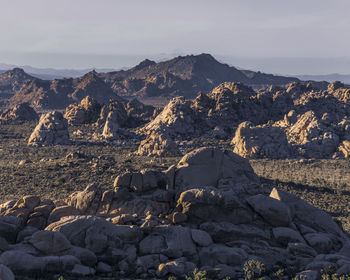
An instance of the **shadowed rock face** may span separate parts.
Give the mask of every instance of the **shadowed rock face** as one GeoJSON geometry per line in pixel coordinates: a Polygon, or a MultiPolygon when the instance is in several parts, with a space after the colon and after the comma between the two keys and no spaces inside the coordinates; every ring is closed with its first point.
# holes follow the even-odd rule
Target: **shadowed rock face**
{"type": "Polygon", "coordinates": [[[39,117],[35,110],[31,107],[30,107],[28,103],[21,103],[23,104],[15,105],[13,108],[5,110],[4,112],[0,114],[0,121],[9,122],[9,121],[13,122],[22,121],[30,121],[37,120],[39,117]]]}
{"type": "Polygon", "coordinates": [[[172,274],[181,277],[192,272],[196,266],[213,272],[217,268],[224,268],[213,279],[225,277],[240,278],[243,274],[243,265],[247,260],[254,259],[264,263],[270,276],[280,264],[287,264],[293,274],[308,271],[318,277],[324,265],[332,264],[340,275],[349,269],[350,238],[328,214],[308,204],[295,196],[279,190],[263,188],[248,161],[234,153],[213,148],[200,148],[184,156],[176,166],[171,166],[167,171],[149,170],[122,173],[116,178],[113,189],[104,189],[91,183],[85,190],[71,194],[66,200],[56,204],[50,199],[43,200],[35,196],[26,196],[19,200],[0,205],[0,244],[2,252],[0,256],[1,269],[10,274],[12,270],[17,276],[33,273],[38,276],[62,273],[82,278],[89,276],[102,277],[111,273],[115,278],[124,275],[131,279],[151,277],[165,278],[172,274]]]}
{"type": "Polygon", "coordinates": [[[38,124],[35,128],[28,140],[28,145],[39,146],[44,146],[55,145],[59,144],[62,145],[69,144],[70,142],[69,138],[68,125],[67,121],[60,112],[54,111],[55,112],[50,112],[41,116],[38,124]]]}
{"type": "Polygon", "coordinates": [[[110,99],[118,100],[121,101],[122,99],[114,93],[112,89],[102,80],[98,77],[96,72],[93,71],[79,78],[73,79],[59,79],[51,81],[36,79],[30,80],[20,88],[14,92],[13,96],[7,101],[11,105],[15,105],[19,103],[28,102],[33,107],[37,109],[61,109],[67,107],[70,103],[79,102],[88,96],[96,100],[98,103],[103,104],[108,103],[110,99]]]}

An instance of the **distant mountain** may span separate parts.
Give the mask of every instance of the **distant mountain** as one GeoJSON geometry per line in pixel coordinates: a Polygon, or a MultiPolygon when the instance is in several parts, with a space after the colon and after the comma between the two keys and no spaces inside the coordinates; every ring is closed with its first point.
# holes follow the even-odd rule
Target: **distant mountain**
{"type": "Polygon", "coordinates": [[[34,80],[37,79],[24,72],[23,69],[18,68],[14,68],[14,69],[9,71],[5,71],[1,74],[0,75],[0,104],[6,101],[13,96],[13,94],[17,91],[25,84],[29,83],[34,80]]]}
{"type": "Polygon", "coordinates": [[[65,78],[74,78],[82,76],[91,71],[94,70],[98,72],[107,72],[114,71],[117,69],[107,69],[103,68],[99,69],[92,69],[94,68],[75,70],[77,69],[64,69],[42,68],[37,68],[30,66],[24,65],[26,66],[20,66],[9,64],[0,63],[0,73],[1,73],[5,72],[14,68],[20,68],[24,70],[24,71],[37,78],[39,78],[45,80],[49,80],[65,78]]]}
{"type": "Polygon", "coordinates": [[[239,82],[256,87],[261,87],[271,85],[283,85],[293,82],[299,82],[300,80],[296,78],[278,76],[245,70],[241,70],[219,62],[209,54],[202,54],[198,55],[179,56],[173,59],[166,61],[157,63],[149,60],[145,60],[138,65],[126,71],[120,71],[97,74],[111,85],[112,89],[118,94],[123,96],[156,97],[165,96],[169,97],[173,96],[182,95],[189,98],[194,98],[199,91],[208,92],[221,83],[229,81],[239,82]]]}
{"type": "Polygon", "coordinates": [[[88,95],[92,97],[101,104],[107,103],[110,99],[121,100],[105,82],[97,76],[96,72],[92,71],[79,78],[57,79],[50,81],[43,80],[35,78],[31,80],[29,80],[8,99],[7,104],[10,107],[20,103],[27,102],[33,107],[37,109],[62,109],[75,102],[79,102],[88,95]]]}
{"type": "MultiPolygon", "coordinates": [[[[223,63],[218,62],[214,57],[208,54],[181,56],[169,60],[157,63],[147,59],[136,66],[127,70],[99,73],[93,71],[76,78],[63,78],[51,80],[41,79],[28,74],[23,69],[15,68],[0,75],[0,91],[1,105],[11,106],[27,101],[32,107],[40,109],[63,108],[74,102],[78,102],[89,95],[101,103],[106,103],[110,99],[115,99],[137,97],[148,103],[163,103],[175,96],[184,96],[188,98],[193,98],[200,92],[209,92],[215,87],[224,82],[239,82],[255,88],[263,88],[271,85],[282,86],[293,82],[306,84],[297,78],[280,76],[245,70],[241,70],[223,63]]],[[[312,87],[322,89],[327,88],[328,82],[312,82],[312,87]]],[[[49,72],[44,75],[51,75],[49,72]]]]}
{"type": "Polygon", "coordinates": [[[321,75],[296,75],[299,79],[304,80],[324,81],[330,82],[339,81],[340,81],[346,84],[350,84],[350,74],[341,74],[333,73],[335,74],[321,75]]]}

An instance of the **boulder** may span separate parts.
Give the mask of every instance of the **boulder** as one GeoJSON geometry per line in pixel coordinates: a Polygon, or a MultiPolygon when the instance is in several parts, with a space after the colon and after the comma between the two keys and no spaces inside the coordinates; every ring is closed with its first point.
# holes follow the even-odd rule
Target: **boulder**
{"type": "Polygon", "coordinates": [[[2,264],[0,264],[0,279],[5,280],[15,280],[15,277],[12,271],[6,266],[2,264]]]}
{"type": "Polygon", "coordinates": [[[243,157],[248,158],[271,158],[275,159],[291,157],[292,155],[292,150],[287,140],[285,132],[279,127],[263,127],[255,126],[250,122],[244,122],[239,125],[237,129],[234,137],[231,142],[234,147],[233,151],[243,157]]]}
{"type": "Polygon", "coordinates": [[[193,110],[191,108],[191,102],[182,97],[178,97],[171,99],[169,103],[165,106],[162,112],[153,120],[144,127],[145,133],[150,133],[153,131],[166,132],[169,136],[184,135],[193,135],[195,132],[195,118],[193,110]]]}
{"type": "Polygon", "coordinates": [[[29,242],[31,244],[37,249],[45,254],[50,255],[58,253],[66,250],[70,248],[71,244],[70,243],[62,233],[58,232],[45,231],[41,230],[43,231],[38,231],[36,232],[30,237],[29,242]]]}
{"type": "Polygon", "coordinates": [[[203,186],[219,187],[220,180],[226,179],[230,179],[230,186],[233,188],[244,185],[248,191],[250,185],[258,184],[259,180],[252,168],[247,160],[234,153],[227,150],[223,151],[213,148],[207,148],[203,147],[195,150],[187,154],[178,162],[175,174],[175,189],[180,190],[192,187],[203,186]]]}
{"type": "Polygon", "coordinates": [[[273,226],[289,226],[292,220],[291,212],[288,206],[284,203],[278,200],[271,197],[262,195],[263,194],[259,194],[248,198],[247,201],[252,208],[259,214],[263,217],[265,221],[273,226]]]}
{"type": "Polygon", "coordinates": [[[63,117],[62,113],[56,111],[50,112],[41,116],[38,124],[35,128],[28,140],[28,145],[37,146],[59,145],[63,145],[70,144],[67,120],[63,117]]]}
{"type": "Polygon", "coordinates": [[[101,108],[100,104],[97,103],[94,99],[89,96],[87,96],[83,99],[82,99],[80,103],[76,104],[72,104],[67,107],[64,116],[68,121],[69,126],[70,125],[75,125],[90,124],[96,122],[99,116],[101,108]]]}
{"type": "Polygon", "coordinates": [[[139,228],[123,225],[115,225],[102,218],[91,216],[70,216],[68,217],[64,217],[60,220],[49,225],[45,230],[59,232],[63,233],[66,237],[73,245],[86,248],[91,248],[92,245],[90,241],[96,239],[102,241],[105,245],[112,242],[117,249],[123,243],[137,243],[143,236],[142,232],[139,228]]]}
{"type": "Polygon", "coordinates": [[[169,157],[178,156],[182,155],[176,144],[172,139],[165,134],[163,133],[153,132],[149,135],[148,135],[146,139],[142,141],[141,142],[136,153],[137,155],[146,156],[169,157]]]}

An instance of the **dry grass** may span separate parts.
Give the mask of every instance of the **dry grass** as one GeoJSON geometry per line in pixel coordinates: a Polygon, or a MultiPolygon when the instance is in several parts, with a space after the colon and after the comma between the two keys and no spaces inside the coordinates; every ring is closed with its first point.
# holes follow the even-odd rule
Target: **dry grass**
{"type": "Polygon", "coordinates": [[[298,196],[317,207],[324,210],[329,213],[335,218],[342,223],[344,229],[350,232],[350,161],[344,160],[329,160],[307,161],[302,163],[296,160],[251,160],[252,167],[258,175],[266,179],[264,183],[272,184],[280,188],[298,196]]]}

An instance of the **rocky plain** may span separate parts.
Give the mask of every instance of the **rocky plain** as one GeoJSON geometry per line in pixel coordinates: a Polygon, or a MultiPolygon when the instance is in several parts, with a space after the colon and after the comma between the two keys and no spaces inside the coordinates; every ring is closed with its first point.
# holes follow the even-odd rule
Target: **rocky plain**
{"type": "Polygon", "coordinates": [[[91,72],[80,78],[48,81],[31,77],[18,68],[0,75],[0,92],[2,108],[0,115],[0,279],[295,279],[350,279],[350,88],[339,82],[315,82],[240,70],[218,62],[208,54],[187,56],[160,63],[146,60],[130,70],[107,73],[91,72]]]}

